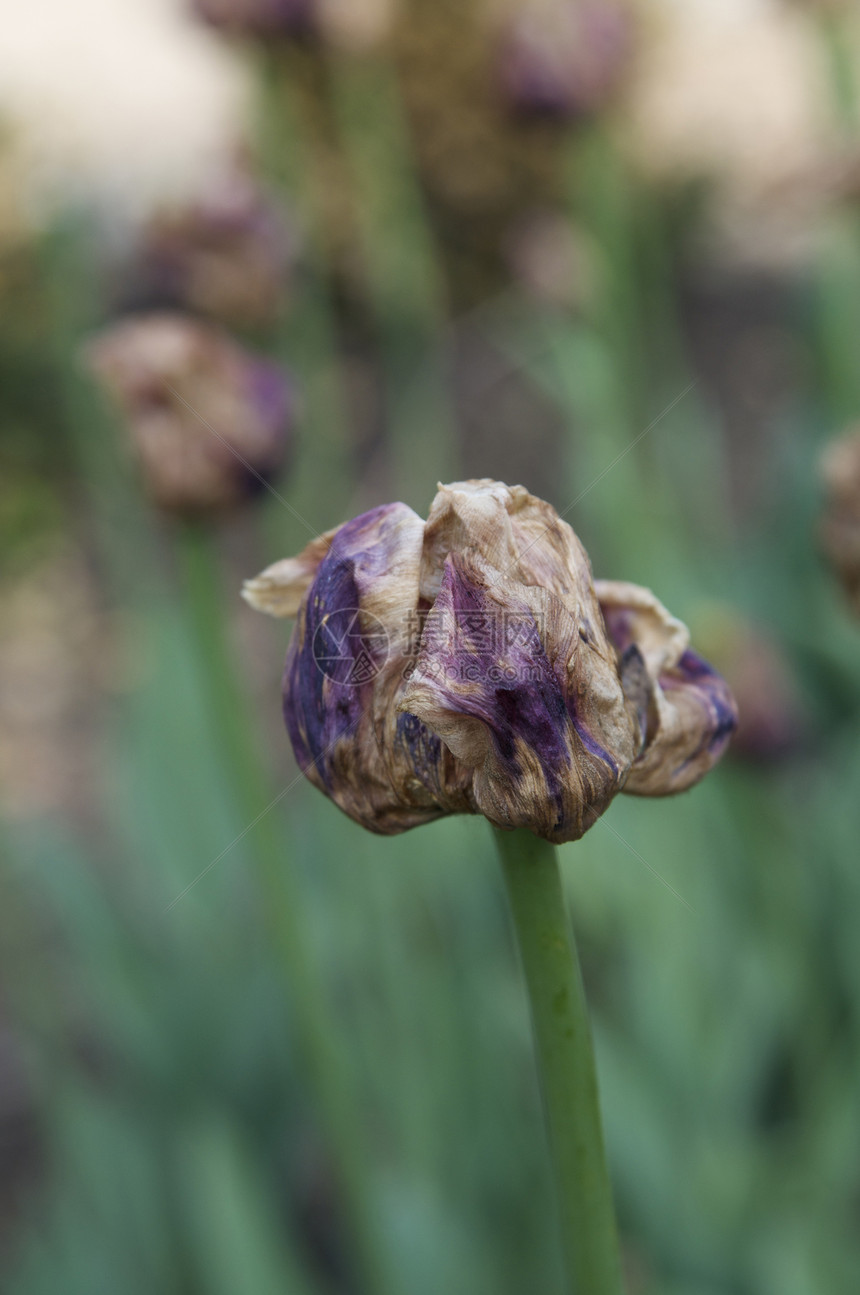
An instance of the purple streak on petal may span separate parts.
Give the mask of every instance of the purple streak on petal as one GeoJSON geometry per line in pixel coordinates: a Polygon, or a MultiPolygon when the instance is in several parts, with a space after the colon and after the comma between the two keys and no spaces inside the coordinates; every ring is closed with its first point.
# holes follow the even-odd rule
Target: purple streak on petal
{"type": "Polygon", "coordinates": [[[607,632],[613,644],[620,652],[624,652],[633,643],[632,632],[632,615],[626,608],[600,604],[607,632]]]}
{"type": "Polygon", "coordinates": [[[298,763],[305,773],[314,765],[327,789],[331,790],[331,769],[338,741],[354,733],[369,704],[374,681],[387,658],[388,644],[384,628],[378,622],[368,630],[362,623],[361,610],[366,586],[389,567],[392,545],[386,538],[408,510],[402,503],[379,506],[339,528],[307,594],[285,666],[283,701],[284,717],[298,763]]]}
{"type": "Polygon", "coordinates": [[[499,766],[514,785],[524,776],[518,752],[524,747],[535,755],[542,769],[548,793],[557,809],[556,833],[564,831],[565,797],[576,752],[576,738],[590,755],[604,763],[617,776],[617,763],[595,740],[576,713],[576,697],[567,693],[567,678],[559,678],[548,659],[534,615],[527,604],[500,606],[457,556],[449,556],[437,604],[438,622],[425,628],[423,669],[433,678],[444,708],[482,721],[489,733],[499,766]],[[517,616],[518,631],[513,642],[505,642],[501,632],[505,613],[517,616]]]}
{"type": "Polygon", "coordinates": [[[435,734],[416,716],[407,712],[398,716],[396,728],[396,740],[406,752],[416,776],[423,786],[437,795],[441,794],[440,771],[439,767],[442,754],[442,744],[440,738],[435,734]]]}
{"type": "Polygon", "coordinates": [[[737,707],[726,681],[711,665],[689,648],[684,653],[674,672],[675,676],[681,675],[680,681],[672,676],[661,678],[661,685],[666,691],[673,688],[693,686],[701,697],[711,716],[712,724],[700,749],[706,746],[717,758],[736,729],[738,721],[737,707]]]}
{"type": "Polygon", "coordinates": [[[364,701],[361,688],[340,684],[320,667],[316,655],[328,618],[343,609],[357,607],[358,595],[353,573],[347,564],[330,561],[329,554],[321,564],[308,599],[301,643],[295,650],[292,643],[285,668],[283,706],[284,718],[298,764],[307,773],[313,765],[326,788],[330,790],[330,767],[333,747],[357,722],[364,701]]]}
{"type": "Polygon", "coordinates": [[[377,635],[363,633],[360,618],[362,579],[385,557],[377,552],[388,548],[379,539],[385,528],[386,514],[404,507],[396,504],[375,509],[340,527],[306,597],[302,620],[289,651],[285,668],[283,706],[285,721],[299,766],[306,772],[314,765],[327,789],[331,787],[330,768],[337,740],[354,731],[368,702],[368,694],[386,648],[377,635]]]}
{"type": "Polygon", "coordinates": [[[618,775],[618,764],[612,755],[596,741],[576,715],[573,706],[573,699],[568,699],[567,709],[577,735],[585,748],[591,755],[607,764],[614,774],[618,775]]]}
{"type": "Polygon", "coordinates": [[[474,583],[453,555],[447,562],[440,597],[443,608],[447,604],[453,616],[454,640],[436,643],[432,661],[438,673],[440,691],[452,710],[480,719],[487,726],[498,760],[514,783],[523,775],[515,754],[517,739],[533,749],[540,759],[549,792],[561,812],[560,772],[569,768],[571,757],[566,740],[567,714],[561,690],[541,644],[536,623],[527,624],[515,643],[499,650],[497,639],[501,624],[502,610],[480,585],[474,583]]]}

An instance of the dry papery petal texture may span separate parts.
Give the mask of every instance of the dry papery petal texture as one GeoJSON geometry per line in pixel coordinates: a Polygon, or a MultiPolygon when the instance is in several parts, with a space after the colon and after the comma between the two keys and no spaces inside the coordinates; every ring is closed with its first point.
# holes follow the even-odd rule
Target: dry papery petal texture
{"type": "Polygon", "coordinates": [[[473,480],[439,487],[426,522],[401,502],[378,507],[312,542],[299,557],[274,564],[244,587],[244,597],[258,610],[297,618],[284,672],[284,716],[298,763],[306,776],[355,820],[375,832],[396,833],[450,813],[480,813],[501,828],[526,827],[553,843],[579,839],[622,789],[649,796],[681,791],[700,779],[722,754],[737,717],[725,682],[688,648],[688,631],[646,590],[629,584],[593,581],[588,556],[576,535],[551,506],[522,488],[488,480],[473,480]]]}
{"type": "Polygon", "coordinates": [[[278,366],[241,348],[226,334],[186,315],[159,312],[129,318],[109,328],[90,344],[86,358],[123,417],[148,495],[163,510],[184,515],[212,514],[233,509],[259,494],[265,484],[283,468],[290,445],[296,403],[291,383],[278,366]]]}
{"type": "Polygon", "coordinates": [[[853,609],[860,615],[860,427],[830,443],[821,458],[821,471],[826,493],[825,507],[820,529],[822,547],[843,585],[853,609]]]}

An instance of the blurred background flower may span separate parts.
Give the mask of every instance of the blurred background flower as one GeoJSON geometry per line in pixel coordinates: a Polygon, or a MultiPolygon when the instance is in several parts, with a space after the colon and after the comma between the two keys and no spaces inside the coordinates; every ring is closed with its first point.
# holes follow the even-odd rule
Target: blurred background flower
{"type": "Polygon", "coordinates": [[[144,228],[120,294],[135,306],[187,308],[233,327],[250,328],[273,325],[284,305],[296,249],[295,237],[277,203],[259,190],[251,176],[237,166],[215,179],[189,203],[158,209],[144,228]]]}
{"type": "Polygon", "coordinates": [[[250,355],[224,335],[195,320],[176,314],[147,314],[119,322],[92,343],[88,352],[89,363],[117,404],[142,471],[145,490],[162,509],[177,513],[213,512],[234,507],[258,493],[284,466],[294,414],[294,396],[288,380],[274,364],[250,355]]]}
{"type": "Polygon", "coordinates": [[[611,0],[530,0],[512,5],[500,32],[500,77],[505,96],[516,111],[571,119],[599,110],[620,82],[631,51],[632,15],[629,7],[611,0]]]}

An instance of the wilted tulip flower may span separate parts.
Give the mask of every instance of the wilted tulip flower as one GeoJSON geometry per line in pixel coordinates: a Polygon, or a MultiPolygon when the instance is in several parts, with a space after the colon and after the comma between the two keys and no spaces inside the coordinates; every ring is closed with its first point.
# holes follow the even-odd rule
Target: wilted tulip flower
{"type": "Polygon", "coordinates": [[[501,80],[503,91],[514,108],[525,113],[566,119],[585,115],[598,109],[613,94],[627,65],[632,45],[631,15],[618,0],[531,0],[515,5],[501,40],[501,80]]]}
{"type": "Polygon", "coordinates": [[[89,363],[124,417],[148,494],[158,506],[177,513],[196,514],[225,510],[245,502],[283,468],[289,446],[295,402],[291,383],[274,363],[246,352],[225,334],[187,316],[160,313],[131,318],[110,328],[92,343],[88,352],[89,363]]]}
{"type": "Polygon", "coordinates": [[[221,178],[190,205],[159,214],[150,223],[144,235],[136,269],[137,295],[162,307],[184,307],[229,324],[245,326],[265,325],[273,320],[282,304],[295,251],[294,241],[277,208],[248,176],[236,171],[221,178]]]}
{"type": "Polygon", "coordinates": [[[841,580],[854,610],[860,613],[860,430],[856,430],[830,444],[821,458],[821,471],[826,493],[825,509],[820,528],[821,543],[826,554],[841,580]]]}
{"type": "Polygon", "coordinates": [[[520,487],[479,479],[440,487],[426,523],[403,503],[381,506],[314,540],[298,557],[276,563],[245,586],[244,597],[258,610],[297,618],[284,673],[284,714],[296,758],[305,775],[355,821],[378,833],[396,833],[450,813],[480,813],[502,828],[526,827],[553,843],[579,839],[620,791],[664,796],[697,783],[721,755],[736,724],[735,705],[724,681],[688,647],[688,631],[645,589],[625,583],[593,582],[588,556],[573,531],[549,505],[520,487]]]}

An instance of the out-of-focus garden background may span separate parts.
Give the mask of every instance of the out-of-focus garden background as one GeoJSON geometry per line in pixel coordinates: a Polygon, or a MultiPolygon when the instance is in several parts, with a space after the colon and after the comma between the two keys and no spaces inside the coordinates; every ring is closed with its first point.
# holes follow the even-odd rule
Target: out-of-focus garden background
{"type": "Polygon", "coordinates": [[[849,1295],[860,1271],[860,625],[821,554],[819,453],[860,416],[860,15],[851,0],[494,0],[85,0],[33,0],[2,15],[0,52],[0,1286],[11,1295],[370,1293],[350,1238],[368,1224],[380,1237],[373,1295],[555,1295],[563,1282],[527,1013],[486,823],[455,818],[388,840],[364,834],[297,775],[280,717],[279,677],[290,626],[256,617],[239,599],[241,580],[364,508],[399,497],[423,513],[440,481],[483,475],[523,484],[562,510],[588,547],[597,575],[651,585],[732,682],[743,716],[735,746],[706,783],[673,802],[624,799],[562,859],[593,1012],[608,1143],[630,1295],[849,1295]],[[96,385],[85,357],[120,321],[158,311],[271,359],[289,379],[291,449],[285,467],[254,501],[192,522],[158,511],[129,452],[131,421],[156,405],[229,438],[250,417],[206,348],[125,418],[96,385]]]}

